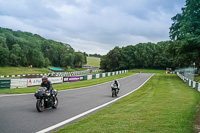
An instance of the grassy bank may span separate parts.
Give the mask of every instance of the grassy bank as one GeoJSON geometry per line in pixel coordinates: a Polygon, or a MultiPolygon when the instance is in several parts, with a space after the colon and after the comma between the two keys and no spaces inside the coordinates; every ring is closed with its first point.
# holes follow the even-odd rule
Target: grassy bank
{"type": "Polygon", "coordinates": [[[87,65],[89,66],[96,67],[100,67],[100,58],[94,57],[87,57],[87,65]]]}
{"type": "Polygon", "coordinates": [[[46,73],[50,73],[51,71],[46,68],[33,68],[31,69],[27,67],[0,67],[0,75],[16,75],[29,74],[33,74],[46,73]]]}
{"type": "Polygon", "coordinates": [[[66,133],[64,132],[77,133],[81,132],[90,133],[122,133],[126,132],[145,133],[153,132],[160,133],[193,133],[193,124],[196,114],[198,108],[198,104],[200,100],[200,93],[193,89],[188,86],[175,75],[155,74],[145,85],[135,92],[128,96],[113,104],[106,108],[99,111],[80,120],[55,132],[58,133],[66,133]]]}
{"type": "MultiPolygon", "coordinates": [[[[126,73],[113,76],[101,78],[89,80],[74,82],[70,82],[59,84],[53,84],[54,89],[59,90],[63,90],[77,88],[89,86],[98,84],[114,80],[115,79],[117,79],[132,75],[133,73],[134,75],[134,73],[130,71],[131,72],[126,73]]],[[[19,88],[11,89],[0,89],[0,94],[16,94],[31,93],[35,92],[38,88],[38,86],[34,86],[36,87],[19,88]]]]}
{"type": "MultiPolygon", "coordinates": [[[[47,68],[33,68],[31,69],[27,67],[0,67],[0,76],[12,75],[16,75],[29,74],[34,74],[47,73],[51,73],[52,71],[47,68]]],[[[68,72],[81,71],[87,70],[88,69],[82,68],[77,68],[73,69],[69,68],[64,71],[68,72]]]]}

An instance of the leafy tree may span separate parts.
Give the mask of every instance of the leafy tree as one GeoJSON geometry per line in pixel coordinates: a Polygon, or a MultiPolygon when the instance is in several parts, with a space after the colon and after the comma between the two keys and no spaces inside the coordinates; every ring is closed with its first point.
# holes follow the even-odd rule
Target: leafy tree
{"type": "Polygon", "coordinates": [[[135,67],[136,65],[136,59],[135,55],[133,51],[135,51],[135,47],[131,45],[124,47],[122,47],[121,52],[121,59],[119,63],[120,65],[120,69],[130,69],[135,67]]]}
{"type": "Polygon", "coordinates": [[[176,56],[180,59],[188,59],[191,66],[191,63],[192,65],[194,60],[199,70],[200,64],[200,35],[200,11],[199,9],[200,5],[200,1],[198,0],[186,0],[186,7],[182,8],[182,13],[180,14],[178,14],[172,18],[173,22],[172,26],[170,28],[170,36],[172,40],[179,43],[180,44],[178,49],[179,49],[180,52],[176,56]],[[187,53],[187,57],[186,55],[187,53]]]}
{"type": "Polygon", "coordinates": [[[107,55],[102,57],[100,65],[102,69],[105,69],[107,71],[111,71],[120,69],[121,52],[121,50],[119,47],[115,47],[114,49],[110,51],[107,55]]]}
{"type": "Polygon", "coordinates": [[[74,66],[79,67],[81,67],[84,63],[85,65],[85,58],[84,54],[80,52],[76,52],[74,58],[74,66]]]}
{"type": "Polygon", "coordinates": [[[51,63],[48,58],[45,58],[45,63],[44,67],[49,67],[47,66],[51,65],[51,63]]]}
{"type": "Polygon", "coordinates": [[[10,64],[13,66],[19,66],[21,62],[22,59],[21,56],[22,51],[20,45],[18,44],[14,44],[12,47],[12,49],[10,53],[10,64]]]}
{"type": "Polygon", "coordinates": [[[0,36],[0,66],[4,66],[8,65],[9,53],[9,51],[6,44],[6,39],[2,36],[0,36]]]}

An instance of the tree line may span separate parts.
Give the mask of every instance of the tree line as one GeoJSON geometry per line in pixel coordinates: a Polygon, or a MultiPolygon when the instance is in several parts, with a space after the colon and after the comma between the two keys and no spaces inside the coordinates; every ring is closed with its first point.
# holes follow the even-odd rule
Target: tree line
{"type": "Polygon", "coordinates": [[[143,68],[160,69],[164,69],[167,67],[174,67],[173,61],[173,57],[169,54],[166,52],[168,46],[171,41],[164,41],[156,44],[154,43],[149,42],[147,43],[140,43],[134,46],[135,45],[130,45],[125,47],[119,48],[118,46],[116,47],[112,50],[108,52],[108,54],[102,57],[101,60],[100,64],[101,68],[107,70],[105,71],[110,71],[126,69],[137,68],[143,68]]]}
{"type": "Polygon", "coordinates": [[[90,54],[87,56],[100,58],[103,56],[101,55],[96,53],[94,54],[90,54]]]}
{"type": "Polygon", "coordinates": [[[86,53],[79,52],[75,52],[75,50],[68,44],[63,43],[54,41],[52,40],[48,40],[36,34],[33,34],[28,32],[14,31],[10,29],[0,28],[0,66],[27,66],[31,65],[34,67],[47,67],[51,65],[54,66],[67,68],[68,67],[79,67],[87,63],[86,60],[86,53]]]}
{"type": "Polygon", "coordinates": [[[164,68],[169,67],[174,69],[178,68],[191,67],[197,67],[199,72],[200,64],[200,0],[186,0],[186,5],[182,8],[182,12],[171,18],[173,22],[170,28],[170,32],[169,32],[171,40],[167,41],[159,42],[157,44],[151,43],[140,43],[134,46],[130,45],[122,48],[116,47],[108,52],[107,55],[103,56],[100,64],[102,69],[109,71],[120,69],[141,68],[166,69],[164,68]]]}

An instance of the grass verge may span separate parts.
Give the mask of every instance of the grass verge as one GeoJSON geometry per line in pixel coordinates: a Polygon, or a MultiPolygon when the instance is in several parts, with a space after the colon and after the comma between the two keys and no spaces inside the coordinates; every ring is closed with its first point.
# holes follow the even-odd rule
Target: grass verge
{"type": "Polygon", "coordinates": [[[141,72],[142,73],[156,73],[165,74],[166,72],[166,70],[159,70],[145,69],[133,69],[130,71],[137,73],[141,72]]]}
{"type": "Polygon", "coordinates": [[[200,99],[200,93],[193,89],[188,86],[174,74],[170,75],[162,74],[155,74],[145,85],[135,92],[108,107],[103,109],[80,120],[72,124],[58,130],[54,133],[63,133],[67,132],[74,133],[78,133],[82,132],[87,133],[123,133],[127,132],[146,133],[152,132],[161,133],[193,133],[193,123],[197,112],[198,106],[200,99]]]}
{"type": "MultiPolygon", "coordinates": [[[[60,84],[53,84],[53,88],[57,90],[65,90],[70,89],[83,87],[90,86],[106,82],[111,81],[115,79],[117,79],[132,75],[133,74],[135,73],[132,72],[127,72],[129,73],[125,73],[121,74],[108,77],[101,78],[89,80],[74,82],[68,82],[60,84]]],[[[38,86],[34,86],[36,87],[19,88],[11,89],[0,89],[0,94],[16,94],[31,93],[35,92],[38,88],[38,86]]]]}
{"type": "Polygon", "coordinates": [[[195,76],[194,78],[194,82],[195,81],[200,83],[200,76],[195,76]]]}

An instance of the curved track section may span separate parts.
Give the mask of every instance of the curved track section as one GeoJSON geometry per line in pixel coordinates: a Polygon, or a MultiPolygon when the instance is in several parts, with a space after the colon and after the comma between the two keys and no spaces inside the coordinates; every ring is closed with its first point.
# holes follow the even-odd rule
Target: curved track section
{"type": "Polygon", "coordinates": [[[43,132],[50,131],[52,126],[52,129],[55,129],[54,125],[58,125],[57,127],[61,126],[64,124],[70,124],[89,113],[93,112],[96,108],[99,109],[104,107],[118,100],[137,89],[147,81],[153,74],[136,74],[125,78],[119,79],[120,85],[120,92],[117,98],[113,98],[111,95],[111,90],[110,86],[112,82],[109,82],[93,86],[63,91],[59,91],[58,97],[59,99],[59,105],[57,109],[47,109],[41,113],[37,112],[36,107],[35,109],[36,100],[33,94],[13,95],[0,95],[0,126],[1,132],[6,133],[25,133],[30,132],[28,133],[43,132]],[[67,122],[59,125],[58,124],[63,122],[67,122]],[[75,117],[77,119],[71,119],[75,117]],[[92,112],[87,112],[90,111],[92,112]]]}

